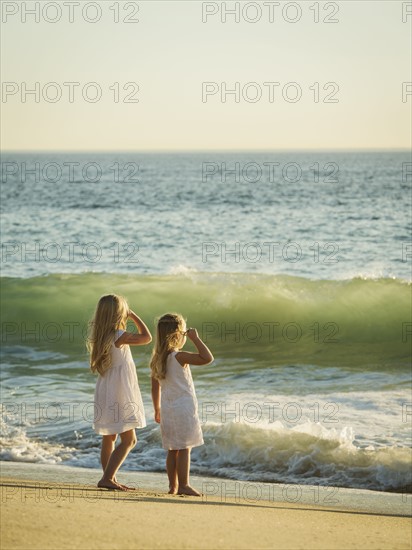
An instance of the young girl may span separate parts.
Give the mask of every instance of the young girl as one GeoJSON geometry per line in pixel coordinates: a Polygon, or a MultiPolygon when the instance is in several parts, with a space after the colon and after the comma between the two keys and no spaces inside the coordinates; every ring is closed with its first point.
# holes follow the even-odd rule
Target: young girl
{"type": "Polygon", "coordinates": [[[147,426],[135,366],[129,345],[142,345],[149,344],[152,338],[149,330],[142,320],[131,310],[123,297],[115,295],[105,295],[100,298],[93,318],[91,334],[88,343],[90,355],[90,365],[92,372],[98,373],[94,397],[95,409],[95,417],[93,427],[97,433],[103,435],[101,454],[101,462],[104,475],[98,483],[98,487],[116,490],[126,490],[130,488],[117,482],[116,473],[131,450],[136,444],[135,428],[141,428],[147,426]],[[139,332],[138,334],[125,331],[128,317],[134,322],[139,332]],[[115,449],[115,440],[120,433],[121,442],[115,449]]]}
{"type": "Polygon", "coordinates": [[[195,328],[186,329],[186,322],[180,314],[165,314],[158,321],[155,347],[153,351],[150,365],[152,373],[152,396],[155,413],[155,421],[161,424],[163,448],[168,451],[166,465],[169,482],[169,493],[200,496],[199,492],[192,488],[189,483],[190,459],[191,448],[204,444],[197,408],[197,400],[189,364],[196,365],[205,365],[210,363],[215,359],[208,348],[199,337],[195,328]],[[196,346],[198,353],[180,351],[186,342],[186,335],[196,346]]]}

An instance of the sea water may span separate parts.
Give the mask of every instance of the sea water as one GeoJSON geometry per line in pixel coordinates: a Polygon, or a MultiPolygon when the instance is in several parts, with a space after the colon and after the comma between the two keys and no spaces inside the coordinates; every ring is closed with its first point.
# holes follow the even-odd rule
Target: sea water
{"type": "MultiPolygon", "coordinates": [[[[94,376],[89,372],[85,341],[88,324],[99,296],[113,292],[125,295],[133,309],[153,328],[155,317],[169,310],[181,312],[212,349],[216,361],[210,366],[192,368],[205,444],[193,450],[192,471],[197,474],[249,481],[292,483],[404,492],[411,490],[411,340],[411,156],[408,152],[246,153],[26,153],[2,154],[1,214],[2,244],[2,445],[1,460],[52,463],[99,468],[100,438],[92,431],[94,376]]],[[[147,427],[138,431],[138,445],[123,466],[125,470],[164,471],[164,457],[158,425],[154,421],[150,400],[149,347],[132,348],[146,409],[147,427]]]]}

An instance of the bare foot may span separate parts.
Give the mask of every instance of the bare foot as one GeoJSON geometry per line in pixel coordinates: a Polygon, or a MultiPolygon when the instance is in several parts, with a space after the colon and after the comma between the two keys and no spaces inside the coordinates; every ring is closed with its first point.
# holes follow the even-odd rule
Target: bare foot
{"type": "Polygon", "coordinates": [[[114,478],[114,482],[119,485],[122,489],[126,490],[130,490],[132,491],[136,490],[136,488],[127,486],[118,482],[116,478],[114,478]]]}
{"type": "Polygon", "coordinates": [[[123,486],[119,484],[116,482],[109,480],[104,480],[103,478],[98,482],[97,487],[99,488],[103,488],[107,489],[112,490],[126,491],[127,489],[123,486]]]}
{"type": "Polygon", "coordinates": [[[178,489],[175,487],[170,487],[169,492],[168,490],[168,494],[170,494],[174,495],[178,493],[178,489]]]}
{"type": "Polygon", "coordinates": [[[201,494],[196,490],[189,485],[188,486],[180,487],[179,486],[178,493],[180,495],[199,496],[201,496],[201,494]]]}

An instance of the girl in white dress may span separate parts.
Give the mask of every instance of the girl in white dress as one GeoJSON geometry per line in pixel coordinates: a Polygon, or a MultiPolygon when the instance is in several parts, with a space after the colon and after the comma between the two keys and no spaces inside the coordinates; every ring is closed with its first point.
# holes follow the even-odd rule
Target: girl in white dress
{"type": "Polygon", "coordinates": [[[126,490],[130,488],[117,482],[116,473],[131,450],[136,444],[135,428],[141,428],[146,426],[144,410],[135,367],[129,346],[150,344],[152,338],[149,330],[142,320],[131,310],[123,297],[115,295],[105,295],[100,298],[93,318],[91,332],[88,342],[91,371],[98,374],[94,396],[95,414],[93,427],[97,433],[102,435],[101,463],[103,470],[103,476],[99,482],[98,487],[116,490],[126,490]],[[139,332],[138,334],[125,331],[128,317],[134,322],[139,332]],[[118,434],[120,434],[121,443],[115,448],[115,442],[118,434]]]}
{"type": "Polygon", "coordinates": [[[199,337],[195,328],[186,329],[186,323],[181,314],[164,314],[158,321],[156,341],[151,360],[152,396],[155,413],[155,421],[160,423],[161,428],[163,448],[168,451],[166,465],[169,482],[169,493],[200,496],[199,492],[192,488],[189,483],[190,461],[191,448],[204,444],[198,413],[198,406],[191,371],[189,365],[207,365],[214,360],[212,353],[199,337]],[[181,351],[186,341],[186,336],[193,342],[197,349],[198,353],[193,353],[181,351]]]}

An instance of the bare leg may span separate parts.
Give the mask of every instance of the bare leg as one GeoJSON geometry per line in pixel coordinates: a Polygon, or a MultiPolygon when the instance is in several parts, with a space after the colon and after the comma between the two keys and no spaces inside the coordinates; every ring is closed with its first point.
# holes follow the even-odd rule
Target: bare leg
{"type": "Polygon", "coordinates": [[[177,494],[178,487],[177,464],[177,459],[179,452],[178,450],[169,450],[167,456],[166,463],[166,467],[169,480],[169,494],[177,494]]]}
{"type": "Polygon", "coordinates": [[[137,442],[134,429],[133,429],[120,434],[121,442],[112,452],[105,468],[102,479],[98,482],[98,487],[121,490],[126,490],[126,487],[117,483],[115,477],[118,470],[131,450],[136,444],[137,442]]]}
{"type": "MultiPolygon", "coordinates": [[[[103,435],[101,451],[101,463],[104,474],[104,472],[112,454],[115,448],[115,442],[117,438],[117,434],[112,434],[110,435],[103,435]]],[[[116,478],[113,479],[113,484],[109,483],[104,487],[115,489],[121,489],[125,487],[117,482],[116,478]]]]}
{"type": "Polygon", "coordinates": [[[103,473],[109,461],[110,457],[113,452],[115,448],[115,442],[117,437],[116,433],[112,435],[103,435],[101,453],[101,462],[103,473]]]}
{"type": "MultiPolygon", "coordinates": [[[[103,437],[101,453],[101,462],[103,470],[104,471],[115,448],[115,442],[117,438],[117,433],[112,435],[104,435],[103,437]]],[[[125,489],[132,489],[124,485],[116,481],[118,480],[114,476],[114,482],[122,488],[125,489]]]]}
{"type": "Polygon", "coordinates": [[[177,470],[179,486],[178,490],[178,494],[181,494],[193,496],[201,496],[199,492],[192,488],[189,483],[190,461],[191,448],[179,450],[177,460],[177,470]]]}

